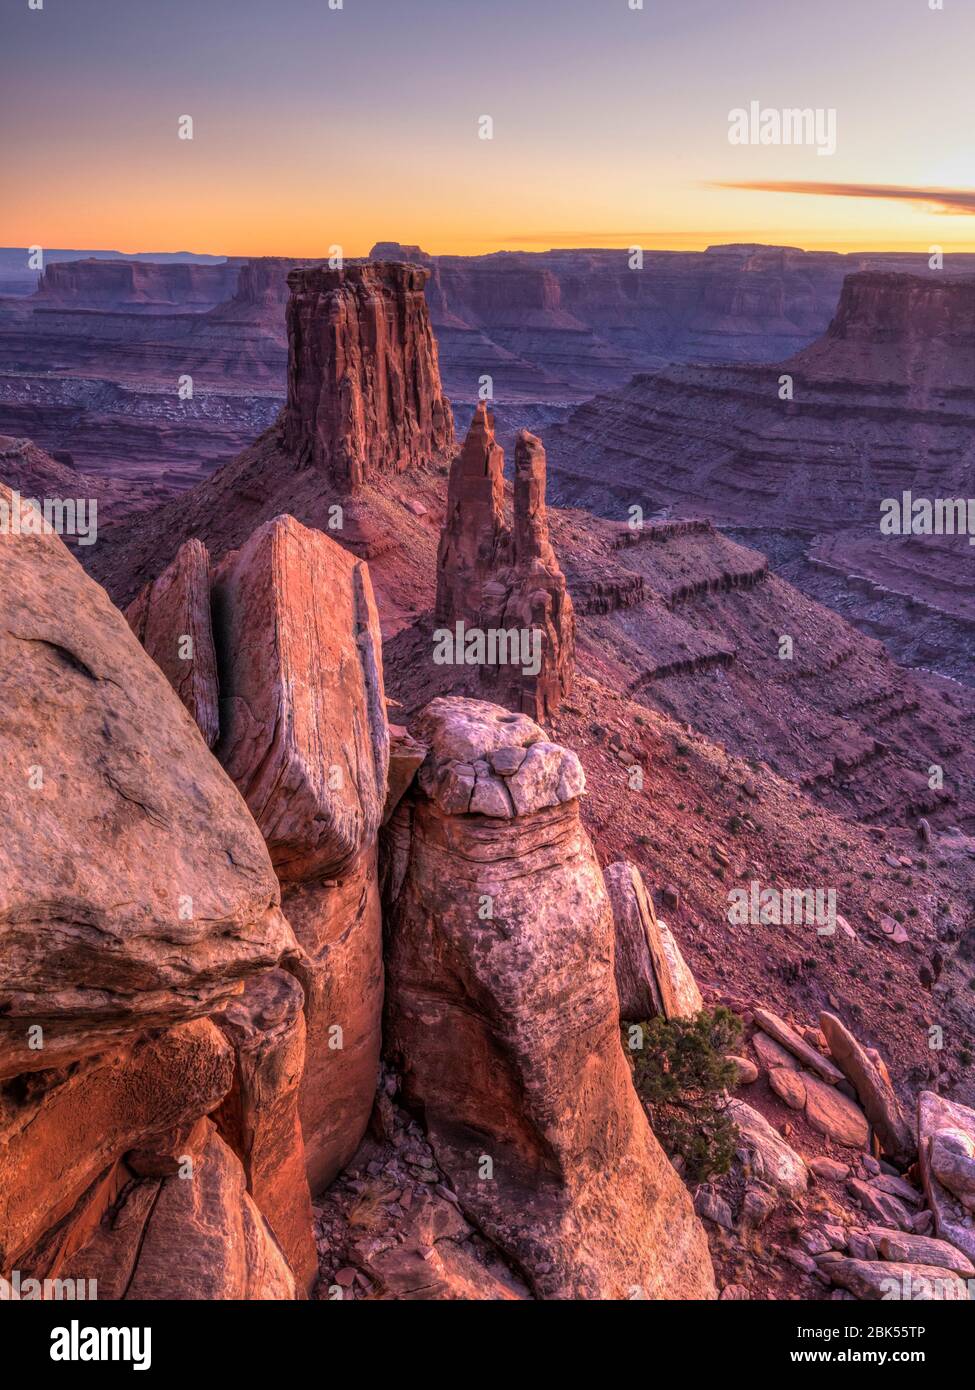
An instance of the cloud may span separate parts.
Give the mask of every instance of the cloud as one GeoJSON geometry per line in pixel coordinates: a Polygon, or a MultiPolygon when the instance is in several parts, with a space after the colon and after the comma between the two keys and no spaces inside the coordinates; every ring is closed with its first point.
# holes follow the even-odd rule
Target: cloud
{"type": "Polygon", "coordinates": [[[722,182],[709,186],[743,190],[839,197],[864,198],[906,201],[943,214],[964,215],[975,215],[975,189],[928,188],[885,185],[834,183],[810,181],[749,181],[745,182],[722,182]]]}

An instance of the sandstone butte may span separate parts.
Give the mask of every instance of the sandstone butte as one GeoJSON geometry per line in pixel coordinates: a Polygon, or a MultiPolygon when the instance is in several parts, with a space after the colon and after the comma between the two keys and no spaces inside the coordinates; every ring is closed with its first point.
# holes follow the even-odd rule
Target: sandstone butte
{"type": "Polygon", "coordinates": [[[289,452],[351,489],[382,473],[398,472],[452,451],[453,423],[449,403],[442,393],[435,342],[424,295],[428,271],[411,265],[347,262],[343,269],[314,268],[292,271],[287,278],[291,292],[287,307],[289,354],[284,440],[289,452]]]}

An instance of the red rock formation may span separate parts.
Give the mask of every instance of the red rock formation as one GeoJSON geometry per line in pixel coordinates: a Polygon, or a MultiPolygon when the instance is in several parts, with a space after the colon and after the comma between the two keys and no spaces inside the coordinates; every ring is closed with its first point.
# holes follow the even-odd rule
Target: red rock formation
{"type": "Polygon", "coordinates": [[[0,1075],[51,1068],[152,1027],[164,1027],[209,1013],[238,989],[242,978],[276,963],[293,939],[279,908],[278,890],[265,847],[238,794],[206,750],[165,678],[143,651],[121,615],[53,536],[0,536],[0,597],[5,617],[0,639],[0,698],[6,715],[0,735],[9,780],[0,801],[5,829],[0,848],[0,951],[3,962],[0,1021],[0,1075]]]}
{"type": "Polygon", "coordinates": [[[92,1184],[132,1149],[150,1147],[157,1136],[196,1119],[219,1104],[231,1085],[234,1065],[231,1050],[209,1020],[198,1020],[167,1031],[158,1038],[143,1039],[86,1061],[69,1072],[38,1076],[24,1087],[19,1101],[7,1101],[0,1125],[0,1150],[3,1180],[0,1184],[0,1274],[11,1267],[49,1231],[70,1214],[92,1184]]]}
{"type": "Polygon", "coordinates": [[[215,582],[215,624],[221,656],[222,736],[216,751],[244,795],[264,835],[285,891],[284,907],[301,947],[288,961],[306,991],[307,1055],[300,1102],[308,1175],[315,1192],[328,1183],[351,1156],[363,1134],[372,1105],[379,1054],[383,980],[381,926],[376,865],[376,840],[386,801],[389,752],[378,623],[367,566],[318,531],[308,530],[289,517],[279,517],[262,527],[220,566],[215,582]]]}
{"type": "Polygon", "coordinates": [[[387,1047],[393,1067],[402,1074],[405,1102],[422,1114],[432,1148],[472,1222],[500,1247],[542,1298],[689,1298],[714,1296],[708,1244],[683,1186],[655,1141],[636,1095],[620,1042],[618,1001],[613,974],[613,924],[601,872],[579,819],[578,798],[585,782],[576,756],[549,742],[532,720],[479,701],[440,698],[427,707],[413,730],[431,749],[419,776],[408,862],[388,931],[387,1047]]]}
{"type": "Polygon", "coordinates": [[[378,830],[385,801],[388,747],[378,623],[367,566],[325,536],[283,515],[259,528],[241,549],[227,557],[215,575],[214,598],[221,687],[221,737],[216,752],[245,798],[265,838],[280,879],[289,882],[332,877],[343,871],[378,830]]]}
{"type": "Polygon", "coordinates": [[[126,611],[126,619],[149,654],[167,677],[212,748],[219,734],[218,686],[210,607],[210,569],[208,552],[199,540],[189,540],[181,547],[175,559],[159,578],[146,586],[126,611]]]}
{"type": "MultiPolygon", "coordinates": [[[[8,1079],[0,1106],[0,1276],[98,1278],[100,1297],[294,1297],[293,1273],[246,1186],[244,1169],[206,1120],[234,1089],[245,1132],[258,1071],[266,1102],[274,1089],[269,1045],[256,1072],[243,1044],[236,1051],[207,1017],[297,944],[280,911],[278,889],[265,846],[240,797],[203,744],[192,720],[103,591],[87,579],[55,534],[0,537],[0,601],[6,614],[0,654],[0,695],[7,717],[0,728],[0,760],[6,770],[0,874],[0,1075],[8,1079]]],[[[280,1210],[257,1158],[279,1111],[264,1104],[258,1133],[241,1142],[254,1184],[280,1210]]],[[[295,1032],[284,1068],[300,1069],[301,1035],[295,1032]]]]}
{"type": "Polygon", "coordinates": [[[214,1117],[221,1134],[243,1163],[248,1190],[269,1225],[286,1256],[299,1288],[309,1294],[317,1277],[317,1254],[312,1231],[313,1220],[298,1106],[299,1088],[306,1064],[306,1035],[303,1011],[304,997],[300,984],[286,970],[276,970],[250,980],[243,993],[214,1017],[233,1049],[236,1062],[232,1087],[214,1117]]]}
{"type": "Polygon", "coordinates": [[[604,876],[613,912],[615,931],[615,972],[620,1001],[621,1020],[644,1021],[659,1014],[669,1019],[696,1016],[703,1006],[700,992],[666,923],[657,919],[653,904],[638,868],[626,860],[609,865],[604,876]]]}
{"type": "Polygon", "coordinates": [[[504,453],[495,438],[492,421],[484,402],[477,407],[462,448],[452,464],[449,476],[447,510],[438,550],[436,620],[447,625],[464,616],[474,624],[484,605],[484,586],[508,558],[509,540],[504,511],[504,453]]]}
{"type": "Polygon", "coordinates": [[[420,268],[398,264],[348,263],[343,269],[316,268],[293,271],[287,279],[292,292],[287,312],[289,342],[288,399],[284,417],[285,444],[300,460],[322,470],[338,485],[351,489],[377,476],[448,460],[453,447],[453,426],[449,404],[441,390],[437,353],[423,291],[427,273],[420,268]]]}
{"type": "Polygon", "coordinates": [[[484,403],[478,406],[464,445],[451,467],[447,508],[438,554],[436,620],[452,630],[455,624],[482,630],[532,633],[539,646],[537,661],[480,667],[481,686],[515,709],[545,721],[553,715],[572,686],[575,616],[564,578],[549,540],[545,505],[546,461],[542,442],[523,429],[516,441],[513,526],[509,528],[504,511],[503,452],[496,441],[491,418],[484,403]]]}
{"type": "Polygon", "coordinates": [[[380,1055],[384,979],[381,917],[374,843],[366,846],[351,866],[329,880],[290,885],[284,895],[284,906],[302,950],[286,962],[304,989],[307,1026],[307,1057],[302,1080],[300,1106],[308,1177],[313,1193],[323,1190],[350,1160],[364,1134],[372,1108],[380,1055]]]}
{"type": "Polygon", "coordinates": [[[97,1280],[98,1299],[125,1301],[215,1301],[292,1300],[295,1296],[295,1280],[284,1255],[247,1189],[239,1161],[209,1121],[205,1122],[191,1155],[193,1178],[158,1174],[127,1182],[85,1246],[65,1260],[58,1273],[63,1278],[97,1280]]]}

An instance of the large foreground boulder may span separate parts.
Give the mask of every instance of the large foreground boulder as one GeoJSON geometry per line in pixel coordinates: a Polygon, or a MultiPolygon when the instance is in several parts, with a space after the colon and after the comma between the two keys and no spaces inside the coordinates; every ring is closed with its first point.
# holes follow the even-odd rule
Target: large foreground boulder
{"type": "Polygon", "coordinates": [[[419,774],[408,859],[388,930],[387,1046],[408,1103],[422,1113],[433,1150],[471,1220],[523,1272],[539,1298],[713,1298],[715,1286],[706,1239],[688,1194],[654,1138],[633,1086],[619,1034],[619,1009],[613,970],[613,922],[602,874],[579,817],[578,800],[584,781],[576,756],[549,742],[531,719],[479,701],[440,698],[426,708],[412,732],[431,749],[419,774]]]}
{"type": "Polygon", "coordinates": [[[194,723],[102,589],[90,581],[56,535],[0,535],[0,709],[0,992],[0,1077],[59,1066],[151,1027],[164,1027],[208,1013],[240,988],[241,979],[275,964],[294,940],[279,907],[279,890],[263,840],[237,791],[211,756],[194,723]]]}

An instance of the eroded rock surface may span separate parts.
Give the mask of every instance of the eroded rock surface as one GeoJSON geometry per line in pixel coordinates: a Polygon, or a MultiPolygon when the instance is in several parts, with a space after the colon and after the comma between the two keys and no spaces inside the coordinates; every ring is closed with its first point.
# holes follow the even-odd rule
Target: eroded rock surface
{"type": "Polygon", "coordinates": [[[208,552],[200,541],[193,539],[184,543],[174,560],[158,579],[146,585],[126,611],[127,620],[148,653],[167,677],[198,726],[210,748],[216,742],[219,731],[219,696],[210,607],[210,568],[208,552]]]}
{"type": "Polygon", "coordinates": [[[234,1052],[234,1082],[214,1118],[222,1135],[243,1163],[248,1190],[267,1221],[286,1256],[297,1283],[304,1292],[310,1292],[317,1277],[317,1258],[312,1233],[312,1213],[298,1105],[299,1088],[306,1064],[304,993],[297,979],[281,968],[250,980],[243,993],[214,1017],[234,1052]]]}
{"type": "Polygon", "coordinates": [[[451,408],[441,389],[437,353],[424,294],[428,273],[420,267],[394,263],[370,264],[346,263],[342,270],[319,267],[292,270],[287,279],[292,293],[286,310],[289,342],[288,398],[283,420],[286,448],[342,486],[354,488],[380,475],[448,460],[454,446],[451,408]]]}
{"type": "Polygon", "coordinates": [[[0,731],[2,841],[0,853],[0,1075],[50,1068],[104,1047],[110,1041],[206,1014],[235,992],[246,976],[275,964],[293,939],[279,908],[279,892],[265,847],[235,788],[206,750],[189,715],[102,589],[89,580],[56,536],[0,536],[0,598],[5,616],[0,639],[0,697],[5,715],[0,731]]]}
{"type": "Polygon", "coordinates": [[[468,811],[477,780],[504,782],[502,767],[522,769],[533,748],[543,747],[545,766],[560,754],[531,720],[476,701],[435,700],[416,721],[415,733],[431,750],[421,772],[407,870],[388,930],[387,1048],[402,1076],[406,1102],[421,1111],[437,1161],[450,1178],[464,1211],[525,1274],[537,1295],[545,1298],[714,1297],[715,1287],[704,1234],[686,1191],[648,1128],[621,1046],[613,963],[612,916],[601,873],[578,816],[578,786],[551,770],[540,778],[519,814],[491,815],[468,811]],[[456,798],[443,789],[464,781],[466,790],[456,798]],[[463,765],[472,768],[469,792],[463,765]]]}
{"type": "Polygon", "coordinates": [[[192,1154],[192,1177],[141,1178],[127,1184],[86,1245],[64,1263],[61,1277],[97,1280],[99,1298],[124,1301],[191,1300],[217,1301],[288,1300],[295,1298],[295,1280],[284,1255],[247,1189],[241,1164],[211,1124],[206,1123],[198,1151],[192,1154]]]}

